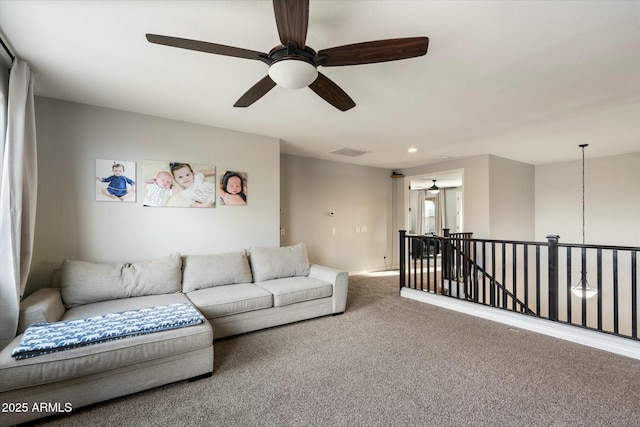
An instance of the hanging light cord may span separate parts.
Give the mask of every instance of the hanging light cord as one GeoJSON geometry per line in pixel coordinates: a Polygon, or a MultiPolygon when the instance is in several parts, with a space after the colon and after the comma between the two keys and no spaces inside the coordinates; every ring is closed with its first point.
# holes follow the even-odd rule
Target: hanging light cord
{"type": "MultiPolygon", "coordinates": [[[[584,248],[585,242],[585,161],[584,148],[588,146],[588,144],[582,144],[578,146],[582,148],[582,237],[583,249],[582,266],[581,279],[576,286],[571,288],[572,292],[577,296],[585,299],[590,298],[597,294],[598,291],[590,287],[587,280],[586,264],[585,247],[584,248]]],[[[585,306],[586,302],[583,301],[583,310],[586,310],[585,306]]]]}
{"type": "Polygon", "coordinates": [[[585,245],[585,165],[584,148],[589,144],[581,144],[580,146],[582,149],[582,244],[585,245]]]}

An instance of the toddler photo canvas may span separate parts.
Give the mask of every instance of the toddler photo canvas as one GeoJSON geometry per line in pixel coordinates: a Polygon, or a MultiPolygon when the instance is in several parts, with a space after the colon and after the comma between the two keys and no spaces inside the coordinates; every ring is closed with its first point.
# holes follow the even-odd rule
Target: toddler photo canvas
{"type": "Polygon", "coordinates": [[[136,163],[131,161],[96,159],[96,166],[95,189],[95,201],[122,202],[136,202],[136,163]]]}

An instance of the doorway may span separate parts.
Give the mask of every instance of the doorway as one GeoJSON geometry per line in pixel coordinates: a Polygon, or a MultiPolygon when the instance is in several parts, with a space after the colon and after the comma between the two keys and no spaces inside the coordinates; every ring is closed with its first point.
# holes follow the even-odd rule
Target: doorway
{"type": "Polygon", "coordinates": [[[406,191],[404,212],[406,213],[406,228],[409,234],[432,234],[441,235],[444,228],[448,228],[452,232],[464,232],[464,223],[463,198],[464,194],[463,181],[463,170],[457,170],[436,172],[420,175],[405,177],[405,187],[406,191]],[[438,191],[428,191],[435,186],[438,191]]]}

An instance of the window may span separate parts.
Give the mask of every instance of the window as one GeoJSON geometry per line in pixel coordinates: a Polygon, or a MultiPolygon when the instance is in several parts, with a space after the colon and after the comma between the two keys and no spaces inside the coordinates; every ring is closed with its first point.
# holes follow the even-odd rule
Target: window
{"type": "Polygon", "coordinates": [[[435,229],[435,205],[432,199],[425,199],[424,204],[424,234],[435,234],[436,230],[435,229]]]}

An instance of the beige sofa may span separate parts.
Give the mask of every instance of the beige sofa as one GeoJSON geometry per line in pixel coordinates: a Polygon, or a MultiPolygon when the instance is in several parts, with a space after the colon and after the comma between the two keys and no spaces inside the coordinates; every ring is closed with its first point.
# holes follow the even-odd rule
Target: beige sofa
{"type": "Polygon", "coordinates": [[[308,263],[305,245],[286,247],[254,247],[248,255],[245,251],[205,255],[171,255],[160,259],[138,263],[96,263],[64,260],[51,288],[40,289],[22,301],[18,336],[0,352],[0,400],[2,407],[0,425],[5,426],[29,421],[53,414],[69,412],[80,407],[177,381],[211,375],[213,371],[213,343],[214,339],[345,311],[349,277],[346,272],[308,263]],[[200,324],[138,335],[54,352],[23,359],[15,359],[12,354],[22,341],[24,331],[32,325],[108,316],[114,313],[167,306],[172,304],[189,304],[195,306],[205,321],[200,324]]]}

